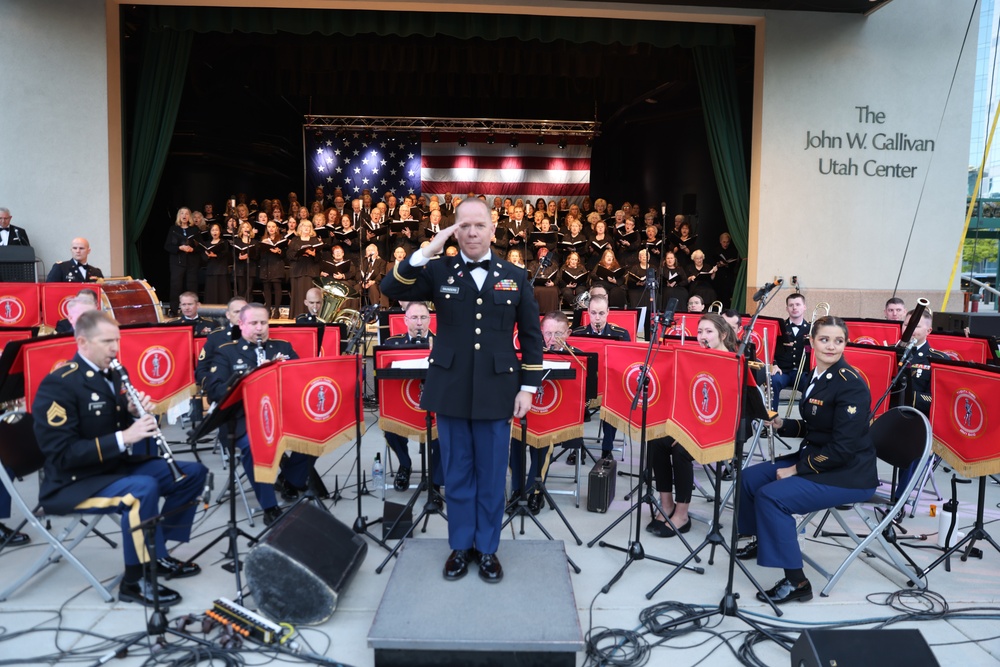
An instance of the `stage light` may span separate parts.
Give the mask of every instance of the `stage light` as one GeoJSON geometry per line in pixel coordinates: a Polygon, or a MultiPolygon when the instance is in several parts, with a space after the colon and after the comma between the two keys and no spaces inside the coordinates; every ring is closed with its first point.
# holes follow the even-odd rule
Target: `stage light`
{"type": "Polygon", "coordinates": [[[567,146],[567,140],[564,138],[560,138],[559,142],[558,143],[558,148],[561,149],[565,149],[567,146]]]}
{"type": "Polygon", "coordinates": [[[588,148],[592,148],[594,144],[594,138],[595,137],[591,136],[586,139],[586,145],[588,148]]]}
{"type": "Polygon", "coordinates": [[[440,137],[439,133],[435,132],[434,132],[432,133],[431,134],[431,138],[432,142],[436,144],[440,142],[440,137]]]}
{"type": "Polygon", "coordinates": [[[486,143],[489,144],[494,144],[495,142],[495,137],[493,133],[491,133],[487,135],[486,139],[486,143]]]}
{"type": "Polygon", "coordinates": [[[544,145],[545,141],[543,135],[538,135],[535,140],[536,145],[540,145],[538,146],[544,145]]]}
{"type": "Polygon", "coordinates": [[[465,135],[460,135],[458,139],[458,144],[459,146],[464,147],[468,145],[468,141],[465,135]]]}
{"type": "Polygon", "coordinates": [[[515,135],[511,135],[509,142],[510,147],[515,148],[517,148],[519,144],[519,140],[517,136],[515,135]]]}

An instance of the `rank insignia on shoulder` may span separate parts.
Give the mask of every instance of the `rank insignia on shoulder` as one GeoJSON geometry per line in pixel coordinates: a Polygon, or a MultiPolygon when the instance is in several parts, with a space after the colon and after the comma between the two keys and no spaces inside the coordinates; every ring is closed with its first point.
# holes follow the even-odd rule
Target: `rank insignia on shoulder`
{"type": "Polygon", "coordinates": [[[59,427],[65,424],[67,420],[67,414],[65,409],[54,400],[46,413],[47,421],[48,425],[54,427],[59,427]]]}
{"type": "Polygon", "coordinates": [[[857,407],[852,405],[847,407],[847,413],[851,415],[855,415],[857,412],[857,407]]]}

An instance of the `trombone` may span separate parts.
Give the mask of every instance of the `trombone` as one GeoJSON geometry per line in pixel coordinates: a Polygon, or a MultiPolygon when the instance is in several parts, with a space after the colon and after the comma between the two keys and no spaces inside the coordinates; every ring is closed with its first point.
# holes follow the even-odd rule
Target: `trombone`
{"type": "Polygon", "coordinates": [[[718,300],[712,302],[709,306],[707,310],[708,313],[713,313],[721,315],[723,311],[723,303],[718,300]]]}

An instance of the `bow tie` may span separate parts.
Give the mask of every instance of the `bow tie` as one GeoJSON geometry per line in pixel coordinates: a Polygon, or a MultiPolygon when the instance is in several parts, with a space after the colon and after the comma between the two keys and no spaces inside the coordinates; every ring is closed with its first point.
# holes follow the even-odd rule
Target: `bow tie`
{"type": "Polygon", "coordinates": [[[481,268],[488,271],[490,262],[488,259],[485,259],[477,262],[473,261],[466,261],[465,265],[467,270],[471,271],[477,268],[481,268]]]}

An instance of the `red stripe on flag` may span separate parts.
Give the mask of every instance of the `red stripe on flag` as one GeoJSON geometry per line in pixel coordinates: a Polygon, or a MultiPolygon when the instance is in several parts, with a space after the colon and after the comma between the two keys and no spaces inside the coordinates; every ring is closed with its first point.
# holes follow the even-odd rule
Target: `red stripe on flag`
{"type": "Polygon", "coordinates": [[[589,195],[590,183],[570,184],[536,183],[528,182],[492,182],[470,181],[425,181],[420,185],[424,194],[465,193],[470,192],[483,193],[488,193],[498,196],[503,196],[509,193],[513,194],[537,196],[576,197],[581,197],[589,195]]]}
{"type": "Polygon", "coordinates": [[[591,167],[591,162],[589,158],[568,158],[560,156],[501,156],[479,155],[422,155],[422,168],[429,169],[457,169],[462,168],[471,169],[568,170],[589,171],[591,167]]]}

